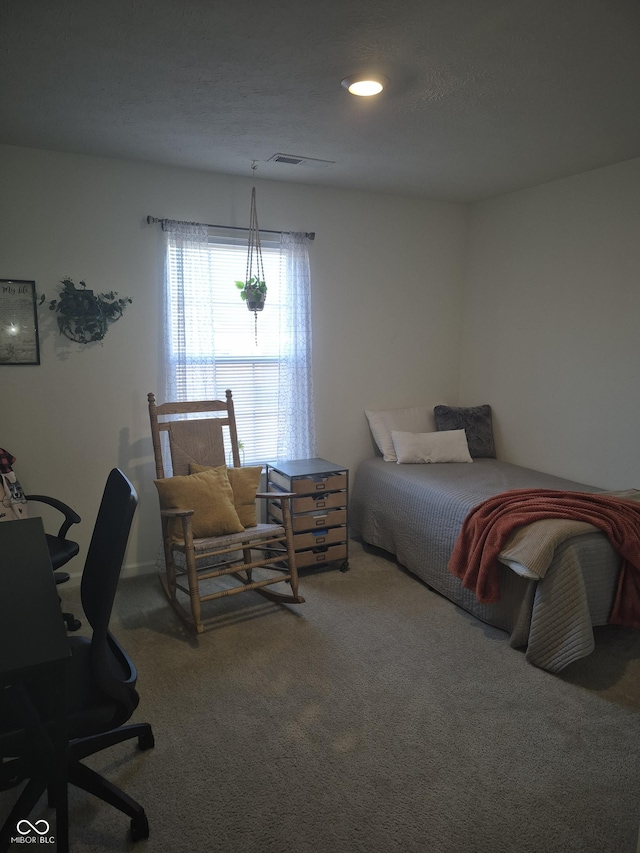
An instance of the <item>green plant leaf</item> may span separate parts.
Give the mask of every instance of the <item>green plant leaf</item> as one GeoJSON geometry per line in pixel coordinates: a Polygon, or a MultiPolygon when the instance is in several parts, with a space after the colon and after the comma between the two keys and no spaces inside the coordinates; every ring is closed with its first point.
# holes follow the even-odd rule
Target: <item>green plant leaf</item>
{"type": "Polygon", "coordinates": [[[58,323],[61,333],[72,340],[82,343],[101,340],[105,337],[108,327],[122,316],[126,305],[133,302],[131,297],[116,298],[118,292],[98,293],[86,289],[85,281],[80,281],[80,288],[76,288],[72,279],[68,277],[61,280],[62,288],[59,298],[50,301],[49,309],[58,312],[58,323]]]}

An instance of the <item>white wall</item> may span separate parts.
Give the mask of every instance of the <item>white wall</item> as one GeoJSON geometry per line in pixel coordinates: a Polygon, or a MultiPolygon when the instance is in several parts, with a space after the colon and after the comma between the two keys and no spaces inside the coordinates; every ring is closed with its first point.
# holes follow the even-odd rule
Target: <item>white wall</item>
{"type": "Polygon", "coordinates": [[[640,488],[640,455],[638,451],[640,411],[640,160],[634,160],[476,205],[472,210],[463,332],[460,397],[467,405],[488,402],[493,405],[499,457],[513,462],[607,488],[640,488]]]}
{"type": "MultiPolygon", "coordinates": [[[[41,366],[0,366],[2,396],[0,445],[17,456],[16,470],[26,490],[59,496],[84,516],[77,534],[84,555],[106,477],[113,465],[121,467],[137,487],[141,499],[127,557],[129,568],[154,562],[160,536],[146,401],[147,392],[159,390],[159,324],[162,265],[160,228],[146,224],[146,215],[243,226],[248,224],[251,179],[127,162],[0,146],[0,278],[32,279],[49,299],[57,294],[59,280],[66,275],[99,291],[115,290],[135,300],[101,343],[81,346],[61,337],[46,305],[40,309],[41,366]]],[[[461,288],[467,218],[465,207],[261,180],[256,183],[261,227],[269,229],[316,231],[317,237],[311,247],[315,390],[319,454],[351,469],[372,450],[363,410],[435,402],[456,402],[461,288]]],[[[71,570],[81,572],[79,558],[71,570]]]]}

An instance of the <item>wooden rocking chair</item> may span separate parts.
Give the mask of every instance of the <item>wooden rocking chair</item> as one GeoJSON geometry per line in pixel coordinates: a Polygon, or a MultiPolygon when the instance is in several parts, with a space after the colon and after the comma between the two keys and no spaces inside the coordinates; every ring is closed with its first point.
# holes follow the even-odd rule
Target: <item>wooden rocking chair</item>
{"type": "Polygon", "coordinates": [[[249,487],[248,502],[245,486],[244,505],[234,514],[244,475],[252,471],[256,487],[260,474],[260,468],[241,468],[232,392],[227,390],[225,400],[156,403],[154,393],[148,393],[149,412],[160,503],[165,562],[160,578],[169,602],[187,625],[199,633],[203,631],[201,602],[251,590],[255,590],[271,600],[282,603],[302,603],[305,599],[298,594],[298,579],[291,521],[291,493],[278,493],[283,518],[282,525],[256,523],[255,498],[273,498],[273,494],[260,493],[249,487]],[[214,516],[213,524],[223,528],[210,536],[203,519],[207,513],[214,516]],[[206,508],[195,498],[191,507],[185,495],[197,486],[200,498],[205,497],[206,508]],[[225,443],[225,427],[234,467],[225,470],[225,443]],[[290,592],[279,592],[267,587],[282,582],[290,583],[290,592]],[[209,486],[211,482],[224,493],[209,500],[209,486]],[[185,608],[180,592],[188,597],[189,609],[185,608]],[[211,512],[214,503],[222,509],[211,512]],[[166,497],[173,489],[173,499],[166,497]]]}

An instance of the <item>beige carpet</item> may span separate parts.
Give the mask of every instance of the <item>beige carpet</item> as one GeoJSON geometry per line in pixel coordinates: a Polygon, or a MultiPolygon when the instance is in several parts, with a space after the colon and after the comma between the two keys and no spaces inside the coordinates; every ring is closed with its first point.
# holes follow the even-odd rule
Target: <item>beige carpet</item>
{"type": "MultiPolygon", "coordinates": [[[[351,570],[344,574],[334,570],[304,575],[300,587],[308,603],[285,609],[252,593],[209,604],[206,611],[218,615],[205,635],[188,636],[166,604],[155,575],[121,581],[113,628],[138,665],[141,702],[135,717],[153,723],[156,749],[140,754],[131,742],[90,761],[145,804],[151,827],[150,840],[133,845],[128,838],[128,818],[80,793],[72,791],[71,828],[72,852],[144,851],[240,853],[601,853],[636,853],[640,816],[640,632],[609,628],[598,630],[596,653],[557,676],[532,668],[521,653],[510,648],[506,635],[479,622],[431,591],[383,555],[352,543],[351,570]]],[[[78,611],[77,591],[62,589],[65,603],[78,611]]],[[[0,802],[5,810],[12,795],[4,794],[0,802]]]]}

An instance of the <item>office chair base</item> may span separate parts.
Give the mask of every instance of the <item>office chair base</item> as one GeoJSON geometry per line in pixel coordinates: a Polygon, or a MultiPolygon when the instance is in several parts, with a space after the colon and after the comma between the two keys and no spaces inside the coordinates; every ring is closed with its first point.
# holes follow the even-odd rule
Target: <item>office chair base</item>
{"type": "Polygon", "coordinates": [[[151,725],[147,723],[133,723],[95,735],[75,739],[69,742],[69,760],[78,762],[89,756],[119,743],[137,738],[139,750],[144,751],[154,747],[155,742],[151,725]]]}
{"type": "Polygon", "coordinates": [[[139,840],[147,839],[149,836],[149,824],[146,816],[144,813],[137,818],[130,821],[130,834],[131,840],[135,842],[139,840]]]}
{"type": "Polygon", "coordinates": [[[147,818],[143,807],[125,792],[87,766],[80,763],[72,763],[68,770],[68,782],[93,795],[127,815],[131,818],[130,829],[132,840],[136,840],[149,837],[149,827],[147,818]]]}

